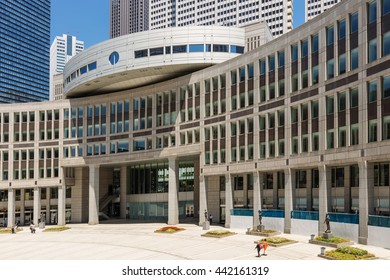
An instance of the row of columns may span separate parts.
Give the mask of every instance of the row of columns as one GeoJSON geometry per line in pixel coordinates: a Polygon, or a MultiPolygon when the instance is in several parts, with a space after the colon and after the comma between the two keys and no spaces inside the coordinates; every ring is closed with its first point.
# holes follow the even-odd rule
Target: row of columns
{"type": "MultiPolygon", "coordinates": [[[[179,223],[179,208],[178,197],[179,175],[179,163],[177,158],[169,158],[169,176],[168,199],[168,225],[174,225],[179,223]]],[[[89,207],[88,224],[93,225],[100,223],[99,222],[99,165],[89,165],[89,207]]],[[[121,219],[126,219],[126,212],[127,208],[126,203],[127,170],[127,166],[122,166],[120,174],[120,215],[121,219]]]]}
{"type": "MultiPolygon", "coordinates": [[[[373,166],[366,161],[359,162],[359,243],[363,244],[367,244],[368,232],[368,227],[369,201],[373,200],[372,195],[368,190],[368,186],[373,186],[373,166]]],[[[326,230],[326,226],[322,221],[330,210],[331,180],[331,169],[325,165],[318,166],[319,172],[319,212],[318,233],[322,233],[326,230]]],[[[284,169],[285,177],[285,206],[284,233],[291,233],[291,227],[292,221],[290,212],[294,210],[293,205],[294,195],[293,188],[295,180],[295,170],[289,168],[284,169]]],[[[254,181],[253,192],[253,227],[255,228],[259,225],[258,212],[261,208],[262,203],[261,190],[261,182],[263,182],[264,173],[260,172],[253,172],[254,181]]],[[[233,187],[231,174],[226,174],[225,179],[225,227],[230,229],[231,223],[231,211],[234,207],[233,200],[233,187]]],[[[200,176],[200,198],[199,209],[207,209],[208,202],[207,197],[207,176],[200,176]]],[[[202,225],[205,220],[204,216],[200,214],[199,224],[202,225]]]]}
{"type": "MultiPolygon", "coordinates": [[[[62,179],[62,185],[58,187],[58,198],[57,221],[57,225],[65,225],[65,220],[66,214],[65,216],[66,200],[66,193],[64,181],[62,179]]],[[[8,191],[8,219],[7,226],[10,227],[14,226],[16,224],[15,213],[15,195],[16,189],[10,188],[8,191]]],[[[33,199],[33,224],[37,225],[41,215],[41,188],[36,186],[33,190],[34,194],[33,199]]],[[[21,208],[21,213],[25,212],[21,208]]]]}

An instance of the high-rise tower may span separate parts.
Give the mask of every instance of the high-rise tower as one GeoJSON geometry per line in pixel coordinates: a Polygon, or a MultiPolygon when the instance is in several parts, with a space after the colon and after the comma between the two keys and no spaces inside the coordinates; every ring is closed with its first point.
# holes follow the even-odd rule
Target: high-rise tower
{"type": "Polygon", "coordinates": [[[342,0],[306,0],[305,3],[305,22],[306,22],[311,19],[330,8],[334,5],[340,2],[342,0]]]}
{"type": "Polygon", "coordinates": [[[84,50],[84,42],[79,40],[74,36],[64,34],[61,36],[56,36],[50,48],[50,99],[58,99],[59,94],[55,94],[58,90],[56,92],[53,83],[53,77],[63,72],[64,67],[67,62],[75,55],[84,50]]]}
{"type": "Polygon", "coordinates": [[[51,0],[33,0],[27,1],[5,0],[0,0],[0,7],[0,103],[27,102],[45,100],[49,98],[49,66],[50,44],[50,16],[51,0]]]}
{"type": "Polygon", "coordinates": [[[110,0],[110,38],[114,38],[119,36],[137,32],[145,31],[149,29],[149,0],[110,0]]]}
{"type": "Polygon", "coordinates": [[[189,0],[111,0],[110,13],[110,37],[112,38],[127,34],[146,30],[193,25],[203,25],[242,26],[261,21],[267,22],[273,36],[277,37],[291,30],[293,26],[292,18],[293,14],[293,0],[189,0]],[[133,12],[138,10],[138,14],[133,12]]]}

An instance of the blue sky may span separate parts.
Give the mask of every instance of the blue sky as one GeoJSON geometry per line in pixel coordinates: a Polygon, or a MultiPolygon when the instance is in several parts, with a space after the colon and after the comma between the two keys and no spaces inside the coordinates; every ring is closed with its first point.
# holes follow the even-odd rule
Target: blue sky
{"type": "MultiPolygon", "coordinates": [[[[68,34],[76,36],[78,39],[84,41],[86,47],[89,47],[103,41],[107,40],[109,37],[109,0],[52,0],[51,13],[51,43],[56,35],[68,34]]],[[[293,21],[295,28],[304,23],[304,11],[305,9],[304,0],[294,0],[293,12],[294,16],[293,21]]]]}

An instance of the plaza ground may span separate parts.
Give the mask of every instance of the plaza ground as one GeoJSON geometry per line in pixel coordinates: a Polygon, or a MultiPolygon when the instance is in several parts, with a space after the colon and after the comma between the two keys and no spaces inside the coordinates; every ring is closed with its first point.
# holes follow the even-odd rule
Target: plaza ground
{"type": "MultiPolygon", "coordinates": [[[[217,238],[202,237],[201,234],[207,232],[195,224],[183,224],[177,225],[186,229],[186,230],[172,234],[154,233],[155,230],[167,225],[162,223],[142,223],[138,224],[101,224],[92,226],[85,224],[70,224],[71,229],[60,232],[43,232],[38,228],[36,234],[31,234],[28,227],[23,227],[22,231],[15,234],[0,234],[1,253],[0,260],[257,260],[254,241],[260,238],[256,236],[246,235],[244,229],[229,229],[237,234],[229,237],[217,239],[217,238]]],[[[267,251],[267,256],[262,256],[261,259],[268,260],[324,260],[318,256],[321,246],[308,243],[309,236],[282,234],[281,236],[298,241],[297,243],[276,248],[270,246],[267,251]]],[[[390,260],[390,250],[373,246],[367,246],[359,244],[353,245],[367,250],[383,260],[390,260]]],[[[223,229],[219,226],[211,226],[211,229],[223,229]]],[[[332,250],[330,246],[325,250],[332,250]]]]}

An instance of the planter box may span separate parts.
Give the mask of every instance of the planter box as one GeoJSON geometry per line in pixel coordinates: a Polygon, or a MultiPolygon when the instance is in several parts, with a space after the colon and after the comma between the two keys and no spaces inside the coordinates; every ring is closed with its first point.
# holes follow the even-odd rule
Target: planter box
{"type": "MultiPolygon", "coordinates": [[[[337,260],[339,259],[332,258],[325,255],[318,254],[318,258],[319,257],[329,260],[337,260]]],[[[370,258],[358,259],[361,260],[375,260],[379,258],[377,257],[368,257],[370,258]]]]}
{"type": "Polygon", "coordinates": [[[264,232],[253,230],[249,231],[247,231],[246,234],[249,235],[261,236],[268,237],[279,235],[282,234],[278,231],[272,232],[266,233],[268,232],[264,232]]]}
{"type": "Polygon", "coordinates": [[[347,246],[352,245],[355,243],[351,241],[350,242],[338,243],[332,243],[320,241],[314,240],[309,240],[309,243],[318,245],[331,247],[336,248],[344,247],[347,246]]]}
{"type": "MultiPolygon", "coordinates": [[[[272,247],[281,247],[287,245],[298,243],[298,241],[293,240],[289,240],[291,241],[280,243],[270,243],[268,240],[268,245],[272,247]]],[[[254,241],[255,244],[257,244],[257,241],[254,241]]]]}
{"type": "Polygon", "coordinates": [[[206,237],[218,238],[222,238],[234,235],[236,235],[236,233],[229,233],[222,235],[213,235],[205,233],[206,234],[202,234],[201,236],[206,237]]]}

